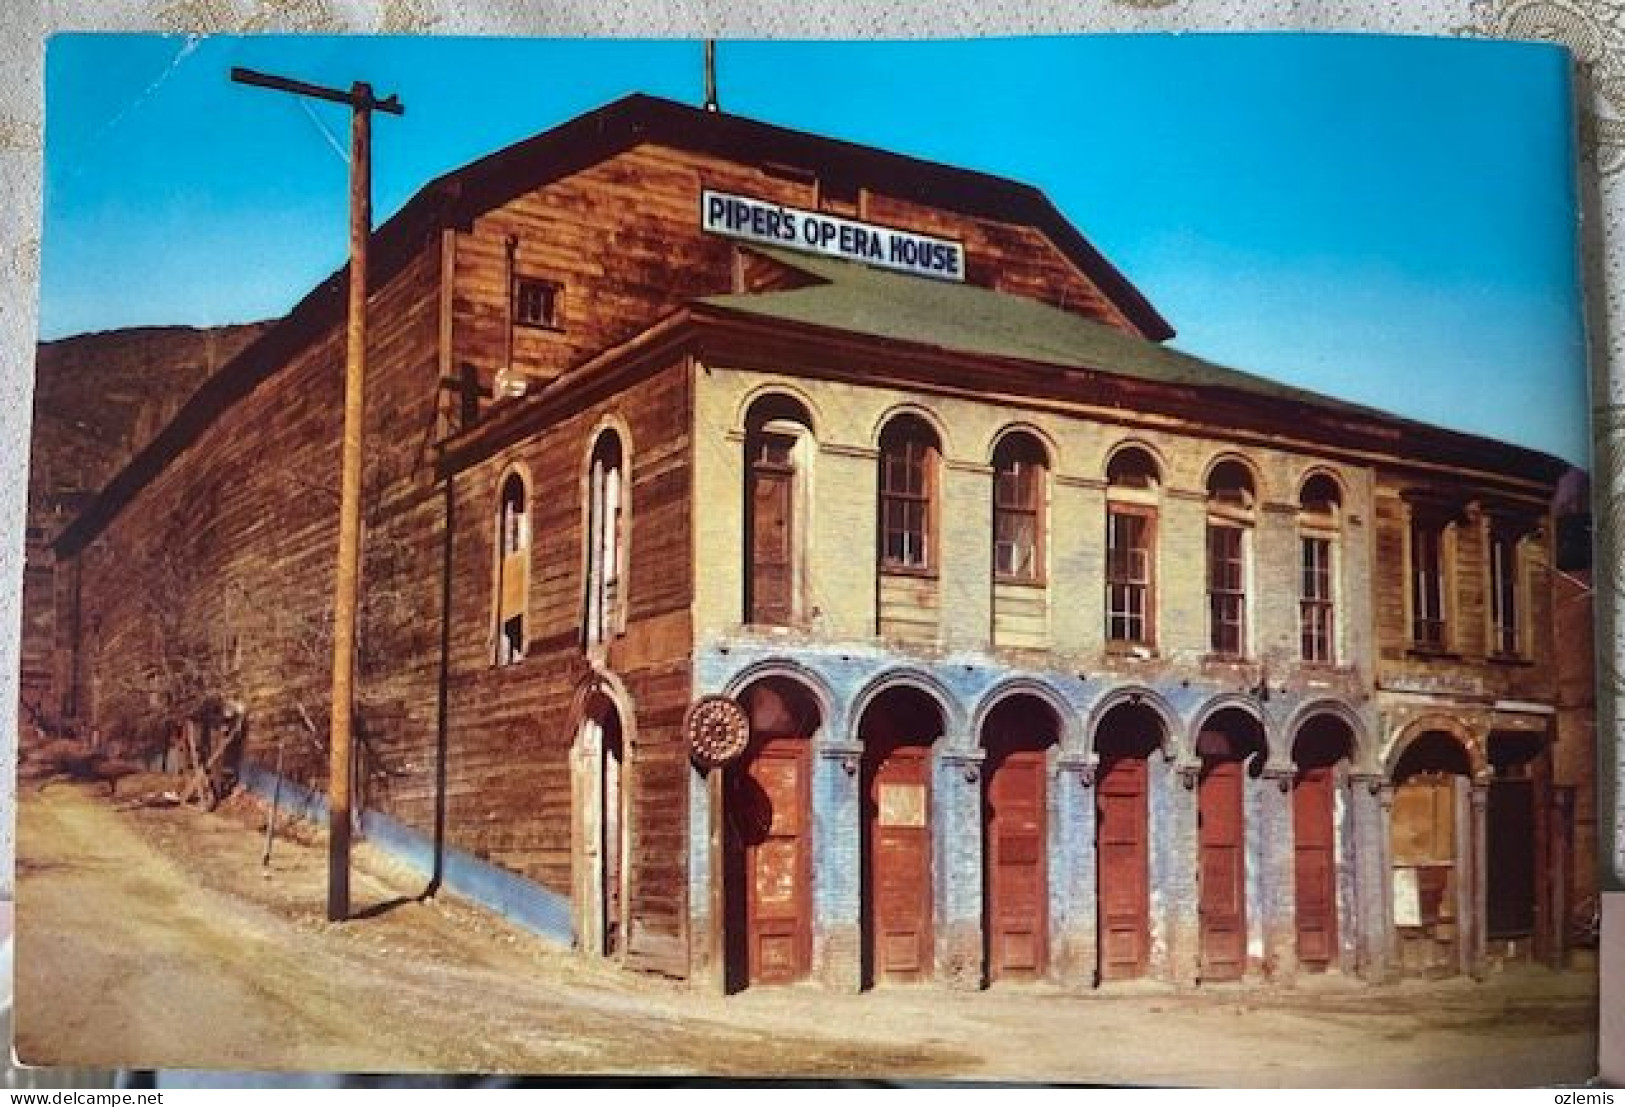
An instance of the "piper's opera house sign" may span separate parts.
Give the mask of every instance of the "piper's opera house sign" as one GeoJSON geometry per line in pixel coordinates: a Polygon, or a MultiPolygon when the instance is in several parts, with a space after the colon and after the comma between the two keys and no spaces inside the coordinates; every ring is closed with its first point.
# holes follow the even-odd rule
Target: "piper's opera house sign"
{"type": "Polygon", "coordinates": [[[830,256],[931,278],[964,281],[963,245],[954,241],[726,193],[704,190],[701,197],[702,227],[706,231],[735,238],[830,256]]]}

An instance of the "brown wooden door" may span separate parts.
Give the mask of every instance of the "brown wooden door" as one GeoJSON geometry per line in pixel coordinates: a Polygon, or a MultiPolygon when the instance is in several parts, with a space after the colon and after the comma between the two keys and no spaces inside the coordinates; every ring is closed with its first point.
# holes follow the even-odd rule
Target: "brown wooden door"
{"type": "Polygon", "coordinates": [[[1409,777],[1395,787],[1391,819],[1392,895],[1394,922],[1400,940],[1401,968],[1406,971],[1455,973],[1458,967],[1456,847],[1456,776],[1430,772],[1409,777]]]}
{"type": "Polygon", "coordinates": [[[742,862],[738,867],[742,890],[744,938],[745,983],[787,983],[803,978],[810,969],[811,931],[810,743],[804,738],[777,738],[760,743],[736,773],[730,800],[731,831],[737,836],[742,862]]]}
{"type": "Polygon", "coordinates": [[[750,613],[749,621],[756,624],[787,625],[792,614],[792,514],[794,471],[789,462],[789,445],[770,437],[762,447],[762,454],[753,463],[751,477],[750,613]]]}
{"type": "Polygon", "coordinates": [[[874,750],[866,760],[867,780],[866,794],[867,852],[865,899],[870,976],[873,983],[918,981],[931,975],[932,947],[929,746],[894,745],[874,750]]]}
{"type": "Polygon", "coordinates": [[[1199,878],[1199,911],[1201,940],[1201,976],[1204,981],[1240,979],[1245,965],[1246,936],[1245,913],[1245,876],[1243,792],[1244,770],[1240,760],[1208,760],[1201,775],[1198,796],[1199,878]]]}
{"type": "Polygon", "coordinates": [[[1316,972],[1326,969],[1335,958],[1337,945],[1336,866],[1333,799],[1335,784],[1332,767],[1324,766],[1299,771],[1295,779],[1293,791],[1295,910],[1298,961],[1305,967],[1316,972]]]}
{"type": "Polygon", "coordinates": [[[996,753],[987,775],[985,798],[985,862],[987,869],[987,938],[991,979],[1036,979],[1044,974],[1046,963],[1048,902],[1046,854],[1046,756],[1044,751],[1019,749],[996,753]]]}
{"type": "Polygon", "coordinates": [[[1097,786],[1097,844],[1100,975],[1102,980],[1128,979],[1144,974],[1149,952],[1147,762],[1142,756],[1102,759],[1097,786]]]}

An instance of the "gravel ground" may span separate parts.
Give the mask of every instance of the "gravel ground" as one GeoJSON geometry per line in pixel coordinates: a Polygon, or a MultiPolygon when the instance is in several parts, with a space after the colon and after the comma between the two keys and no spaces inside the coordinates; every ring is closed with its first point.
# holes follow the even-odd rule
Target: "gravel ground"
{"type": "Polygon", "coordinates": [[[1596,971],[1513,967],[1481,983],[1456,979],[1371,988],[1331,977],[1268,993],[1229,987],[1186,992],[1150,985],[1079,994],[1039,985],[964,994],[928,986],[840,996],[809,985],[722,996],[570,954],[448,895],[419,902],[420,882],[362,847],[353,887],[360,920],[331,925],[322,918],[326,854],[313,843],[279,838],[270,867],[261,868],[264,810],[244,799],[212,815],[184,808],[121,808],[122,798],[162,788],[162,779],[122,781],[119,799],[66,783],[28,792],[20,800],[16,1043],[25,1062],[50,1065],[411,1072],[548,1073],[996,1080],[1204,1085],[1515,1086],[1581,1081],[1595,1072],[1596,971]]]}

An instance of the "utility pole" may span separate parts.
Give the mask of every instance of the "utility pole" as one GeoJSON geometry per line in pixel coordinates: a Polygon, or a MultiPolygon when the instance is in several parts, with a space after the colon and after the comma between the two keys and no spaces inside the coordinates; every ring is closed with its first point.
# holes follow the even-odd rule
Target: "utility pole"
{"type": "Polygon", "coordinates": [[[350,915],[349,881],[351,844],[352,738],[357,617],[360,576],[363,416],[366,344],[367,250],[371,229],[371,115],[374,110],[401,116],[404,110],[397,96],[376,99],[369,84],[357,81],[346,91],[235,67],[230,72],[234,82],[345,104],[352,108],[350,181],[347,350],[345,375],[338,555],[335,575],[328,805],[329,863],[327,919],[342,922],[350,915]]]}

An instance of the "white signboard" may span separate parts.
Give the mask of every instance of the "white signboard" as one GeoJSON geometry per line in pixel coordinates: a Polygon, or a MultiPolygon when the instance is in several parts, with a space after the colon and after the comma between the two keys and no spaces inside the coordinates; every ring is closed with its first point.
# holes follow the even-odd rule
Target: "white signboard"
{"type": "Polygon", "coordinates": [[[1413,868],[1395,868],[1392,873],[1393,885],[1394,921],[1396,926],[1421,926],[1422,922],[1418,877],[1417,871],[1413,868]]]}
{"type": "Polygon", "coordinates": [[[962,282],[964,278],[964,249],[959,242],[746,197],[706,189],[701,195],[701,223],[703,230],[728,237],[854,261],[878,267],[936,279],[962,282]]]}

